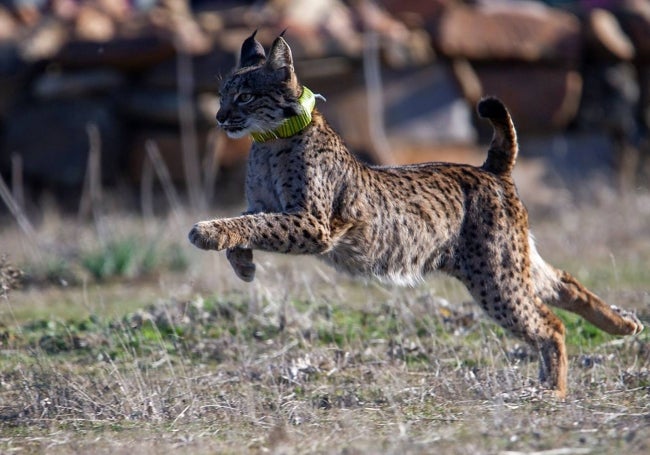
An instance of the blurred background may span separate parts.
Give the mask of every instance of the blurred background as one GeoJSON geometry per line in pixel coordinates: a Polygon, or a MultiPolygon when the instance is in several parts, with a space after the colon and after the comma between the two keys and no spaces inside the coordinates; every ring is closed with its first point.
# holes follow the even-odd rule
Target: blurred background
{"type": "Polygon", "coordinates": [[[171,0],[0,0],[0,453],[118,453],[149,452],[238,453],[379,452],[424,453],[429,446],[456,453],[571,453],[602,453],[602,447],[618,447],[621,454],[649,453],[650,332],[616,340],[564,312],[571,363],[571,401],[549,404],[536,389],[536,355],[490,323],[458,281],[434,277],[412,290],[350,280],[311,258],[255,252],[256,280],[246,284],[235,276],[223,253],[205,252],[190,245],[186,235],[197,220],[239,214],[244,207],[244,172],[250,139],[229,140],[216,127],[219,82],[234,68],[242,41],[254,31],[266,48],[285,29],[301,82],[328,99],[317,106],[361,159],[381,165],[440,160],[481,164],[492,129],[474,113],[482,95],[496,95],[508,103],[517,127],[522,150],[514,173],[541,255],[555,266],[567,270],[606,301],[635,312],[650,325],[650,0],[511,1],[409,0],[279,0],[265,1],[171,0]]]}
{"type": "Polygon", "coordinates": [[[243,173],[249,140],[230,141],[214,127],[220,79],[234,67],[242,40],[255,30],[266,47],[285,27],[301,81],[328,99],[318,105],[356,154],[370,163],[393,164],[436,160],[481,163],[491,130],[473,113],[477,100],[484,94],[497,95],[507,103],[514,117],[522,146],[520,182],[532,198],[545,194],[539,185],[572,187],[575,194],[585,193],[582,182],[595,178],[619,190],[647,188],[650,171],[650,2],[646,0],[519,1],[303,0],[243,1],[194,0],[0,0],[0,172],[2,176],[2,213],[37,219],[45,202],[86,217],[99,202],[152,215],[177,204],[200,210],[243,202],[243,173]]]}

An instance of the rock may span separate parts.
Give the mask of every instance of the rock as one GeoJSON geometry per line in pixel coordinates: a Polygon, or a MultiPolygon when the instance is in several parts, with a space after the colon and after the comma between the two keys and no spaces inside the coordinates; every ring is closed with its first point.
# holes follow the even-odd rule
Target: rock
{"type": "Polygon", "coordinates": [[[30,62],[34,62],[51,58],[56,55],[63,47],[68,39],[69,32],[67,28],[61,21],[50,19],[41,22],[32,29],[31,29],[26,37],[17,42],[20,50],[21,57],[30,62]]]}
{"type": "Polygon", "coordinates": [[[624,2],[622,7],[616,13],[622,29],[629,37],[635,48],[637,61],[650,62],[650,2],[643,0],[637,0],[635,1],[628,1],[624,2]]]}
{"type": "Polygon", "coordinates": [[[586,65],[584,73],[584,90],[575,124],[577,128],[583,131],[600,131],[618,135],[630,139],[637,134],[636,117],[640,95],[636,71],[630,63],[620,62],[613,62],[608,64],[602,63],[586,65]]]}
{"type": "Polygon", "coordinates": [[[193,55],[202,54],[209,52],[213,44],[210,38],[190,15],[180,15],[175,17],[173,24],[173,33],[175,41],[175,45],[178,51],[193,55]]]}
{"type": "Polygon", "coordinates": [[[10,43],[2,43],[0,46],[0,92],[3,96],[0,96],[0,119],[4,118],[9,110],[17,99],[24,93],[24,88],[27,83],[29,72],[29,68],[25,61],[20,58],[17,47],[10,43]]]}
{"type": "Polygon", "coordinates": [[[109,69],[92,69],[87,71],[65,72],[55,73],[49,72],[44,73],[37,78],[34,83],[34,95],[40,99],[56,99],[89,96],[100,94],[104,94],[117,89],[123,86],[125,82],[125,78],[122,73],[109,69]]]}
{"type": "Polygon", "coordinates": [[[223,15],[216,11],[209,10],[207,11],[195,11],[196,19],[200,27],[210,35],[214,36],[224,30],[224,20],[223,15]]]}
{"type": "Polygon", "coordinates": [[[76,19],[75,28],[75,34],[78,39],[83,40],[97,42],[107,42],[115,36],[116,28],[110,16],[92,4],[85,3],[80,6],[76,19]]]}
{"type": "Polygon", "coordinates": [[[597,55],[606,58],[630,61],[635,57],[635,47],[629,38],[623,31],[615,15],[609,11],[598,8],[589,11],[584,25],[585,29],[586,44],[587,48],[597,55]]]}
{"type": "Polygon", "coordinates": [[[456,0],[431,0],[424,2],[420,0],[385,0],[381,2],[388,12],[398,17],[408,19],[412,22],[430,22],[441,15],[444,9],[453,6],[456,0]]]}
{"type": "MultiPolygon", "coordinates": [[[[376,35],[378,43],[381,43],[382,56],[385,62],[391,67],[403,67],[429,63],[433,60],[433,55],[428,34],[416,25],[412,29],[375,2],[363,1],[354,3],[352,8],[361,23],[361,30],[371,31],[376,35]]],[[[369,46],[367,41],[363,47],[369,46]]]]}
{"type": "Polygon", "coordinates": [[[135,88],[119,98],[120,110],[130,117],[138,121],[168,125],[177,125],[179,122],[179,106],[178,93],[171,91],[160,91],[135,88]]]}
{"type": "Polygon", "coordinates": [[[356,22],[359,18],[355,16],[347,5],[340,0],[313,0],[308,2],[270,2],[271,6],[276,9],[280,19],[275,25],[278,30],[288,29],[291,37],[296,41],[291,43],[295,58],[317,58],[336,55],[358,56],[361,52],[363,43],[359,34],[356,22]]]}
{"type": "MultiPolygon", "coordinates": [[[[472,123],[473,106],[467,104],[453,77],[449,66],[443,63],[435,63],[424,67],[405,69],[382,69],[383,117],[379,119],[392,139],[403,144],[399,151],[394,148],[385,151],[395,163],[412,162],[415,156],[423,157],[427,152],[412,153],[413,150],[420,150],[422,144],[471,144],[477,136],[472,123]]],[[[372,137],[368,107],[368,92],[362,68],[347,60],[331,58],[298,62],[298,74],[308,74],[302,80],[309,87],[326,98],[327,102],[318,101],[317,106],[335,130],[341,134],[349,148],[367,161],[386,164],[381,153],[375,150],[376,140],[372,137]],[[323,70],[317,70],[322,64],[323,70]]]]}
{"type": "MultiPolygon", "coordinates": [[[[495,95],[504,101],[512,115],[516,126],[519,132],[528,133],[533,132],[538,133],[555,131],[566,128],[575,117],[579,106],[582,93],[582,77],[577,71],[560,67],[544,67],[524,65],[508,66],[493,64],[477,64],[473,66],[483,95],[495,95]]],[[[478,100],[472,98],[470,103],[475,104],[478,100]]]]}
{"type": "MultiPolygon", "coordinates": [[[[234,67],[236,63],[236,54],[225,51],[216,46],[209,54],[191,57],[194,88],[193,90],[217,93],[219,88],[221,77],[229,73],[234,67]]],[[[143,77],[143,85],[150,88],[155,88],[177,90],[177,61],[174,57],[152,67],[143,77]]]]}
{"type": "MultiPolygon", "coordinates": [[[[149,90],[135,87],[119,98],[120,111],[137,121],[169,126],[174,126],[179,124],[180,97],[177,91],[161,90],[149,90]]],[[[208,100],[201,98],[203,104],[199,105],[198,101],[194,96],[191,100],[194,108],[194,118],[198,126],[204,127],[215,125],[215,120],[216,110],[210,113],[210,107],[205,106],[214,106],[214,103],[209,103],[215,99],[208,100]]]]}
{"type": "MultiPolygon", "coordinates": [[[[646,132],[646,136],[650,136],[650,62],[644,65],[640,65],[637,67],[639,82],[639,118],[646,132]]],[[[650,137],[646,137],[646,141],[648,142],[648,148],[647,155],[650,160],[650,137]]]]}
{"type": "Polygon", "coordinates": [[[39,2],[27,1],[21,1],[20,0],[11,2],[12,10],[21,23],[28,27],[32,27],[42,19],[43,15],[39,8],[43,6],[39,2]]]}
{"type": "Polygon", "coordinates": [[[230,53],[223,49],[217,46],[207,54],[199,56],[193,58],[193,69],[195,85],[195,90],[200,91],[207,91],[216,93],[220,87],[221,78],[227,75],[234,67],[236,63],[236,54],[230,53]]]}
{"type": "Polygon", "coordinates": [[[117,38],[105,43],[78,40],[67,42],[56,55],[56,60],[66,67],[79,68],[86,68],[100,66],[108,66],[127,71],[143,70],[172,57],[175,52],[174,47],[170,39],[166,39],[149,33],[129,38],[117,38]]]}
{"type": "Polygon", "coordinates": [[[324,59],[303,60],[296,62],[296,71],[300,76],[303,83],[315,92],[325,97],[327,101],[317,100],[316,106],[336,131],[340,133],[350,148],[372,154],[372,141],[368,128],[368,122],[366,92],[362,70],[358,64],[353,63],[348,59],[340,57],[335,57],[324,59]]]}
{"type": "Polygon", "coordinates": [[[571,14],[558,9],[549,8],[540,3],[511,1],[487,3],[474,7],[456,5],[445,8],[437,23],[430,27],[435,48],[440,54],[450,57],[459,57],[474,60],[512,60],[528,62],[551,61],[569,62],[575,64],[579,61],[581,49],[581,26],[579,20],[571,14]]]}
{"type": "Polygon", "coordinates": [[[89,123],[95,124],[99,130],[101,141],[102,176],[104,181],[114,181],[123,155],[122,128],[113,111],[100,102],[80,100],[52,103],[22,105],[11,112],[5,123],[5,133],[0,151],[0,166],[7,170],[10,165],[10,155],[15,153],[22,156],[25,179],[34,183],[67,187],[80,187],[84,179],[90,145],[86,128],[89,123]]]}
{"type": "Polygon", "coordinates": [[[540,136],[520,136],[519,142],[522,155],[529,157],[542,157],[547,163],[548,172],[547,177],[554,184],[559,182],[569,187],[580,196],[589,196],[584,191],[591,191],[593,187],[582,188],[583,194],[580,194],[581,184],[595,178],[604,178],[614,183],[617,150],[610,136],[603,132],[585,132],[583,133],[569,133],[540,136]]]}
{"type": "Polygon", "coordinates": [[[72,22],[76,17],[79,11],[80,5],[74,0],[58,0],[51,2],[52,13],[57,17],[66,21],[72,22]]]}
{"type": "Polygon", "coordinates": [[[178,51],[193,55],[199,54],[203,54],[209,51],[213,43],[212,37],[202,29],[197,21],[195,16],[188,1],[184,0],[166,0],[159,3],[156,8],[152,9],[147,16],[151,23],[173,39],[175,47],[178,51]]]}
{"type": "Polygon", "coordinates": [[[0,4],[0,42],[4,42],[9,41],[14,39],[19,28],[18,25],[7,8],[0,4]]]}
{"type": "Polygon", "coordinates": [[[449,66],[440,63],[421,68],[404,71],[384,72],[385,121],[388,134],[396,140],[412,143],[445,144],[451,143],[464,144],[474,143],[477,135],[472,122],[473,107],[468,104],[460,91],[449,66]]]}
{"type": "Polygon", "coordinates": [[[126,21],[132,13],[132,10],[137,6],[132,3],[138,4],[142,7],[145,2],[139,1],[133,2],[130,0],[95,0],[101,10],[116,21],[126,21]]]}

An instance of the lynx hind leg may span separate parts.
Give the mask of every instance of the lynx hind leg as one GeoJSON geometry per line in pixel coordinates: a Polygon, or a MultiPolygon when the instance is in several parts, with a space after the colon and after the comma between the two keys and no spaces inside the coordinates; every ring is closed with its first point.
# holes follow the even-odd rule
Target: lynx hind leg
{"type": "Polygon", "coordinates": [[[609,305],[585,287],[574,277],[567,272],[560,270],[556,270],[558,278],[557,297],[547,301],[552,305],[576,313],[605,332],[615,335],[628,335],[640,333],[644,327],[638,318],[631,312],[609,305]]]}
{"type": "Polygon", "coordinates": [[[524,336],[530,344],[537,347],[540,353],[539,378],[541,383],[546,384],[549,388],[554,390],[558,398],[565,399],[567,391],[568,359],[565,342],[565,328],[562,322],[549,308],[542,304],[541,300],[536,299],[536,309],[543,323],[543,324],[528,331],[524,336]]]}
{"type": "Polygon", "coordinates": [[[504,273],[498,281],[495,275],[485,275],[480,279],[475,278],[469,280],[468,287],[475,299],[488,314],[505,329],[524,340],[540,353],[540,381],[555,392],[558,398],[565,398],[567,389],[567,375],[568,363],[565,342],[565,329],[562,322],[535,294],[530,285],[523,276],[511,275],[504,273]]]}
{"type": "Polygon", "coordinates": [[[236,247],[234,248],[230,248],[226,250],[226,256],[237,276],[245,282],[253,282],[255,275],[256,267],[253,261],[253,254],[252,249],[236,247]]]}

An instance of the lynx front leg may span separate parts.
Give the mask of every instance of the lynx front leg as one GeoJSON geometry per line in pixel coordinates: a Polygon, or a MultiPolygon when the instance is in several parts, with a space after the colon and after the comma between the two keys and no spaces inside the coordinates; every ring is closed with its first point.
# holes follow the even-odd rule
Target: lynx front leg
{"type": "Polygon", "coordinates": [[[255,276],[256,266],[253,260],[253,253],[252,249],[236,247],[234,248],[230,248],[226,250],[226,256],[237,276],[245,282],[252,282],[255,276]]]}
{"type": "Polygon", "coordinates": [[[218,219],[198,222],[193,227],[188,236],[191,243],[200,249],[211,250],[220,250],[242,246],[246,247],[244,240],[245,236],[245,232],[241,232],[241,227],[232,222],[238,218],[231,219],[218,219]]]}
{"type": "Polygon", "coordinates": [[[204,221],[195,224],[189,234],[190,242],[202,249],[219,250],[236,247],[294,254],[316,254],[324,252],[330,249],[333,243],[328,222],[325,217],[318,217],[310,213],[302,212],[298,213],[261,213],[233,218],[204,221]]]}

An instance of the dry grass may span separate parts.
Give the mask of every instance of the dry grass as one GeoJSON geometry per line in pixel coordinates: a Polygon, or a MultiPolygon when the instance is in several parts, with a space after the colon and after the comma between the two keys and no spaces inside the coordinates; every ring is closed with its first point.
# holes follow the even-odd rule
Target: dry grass
{"type": "MultiPolygon", "coordinates": [[[[33,285],[0,295],[0,452],[119,453],[178,451],[196,453],[547,453],[647,453],[650,448],[650,339],[647,332],[635,338],[615,338],[604,335],[575,318],[563,314],[570,334],[570,394],[563,403],[536,389],[537,364],[532,353],[485,318],[456,281],[436,277],[419,289],[393,289],[347,280],[313,259],[258,255],[258,279],[249,285],[237,281],[221,254],[202,253],[185,244],[185,233],[195,218],[149,221],[112,215],[105,220],[107,240],[138,239],[133,250],[155,238],[163,255],[169,245],[181,245],[190,265],[184,273],[171,273],[163,260],[146,273],[98,278],[81,266],[69,268],[77,283],[66,287],[33,285]]],[[[604,190],[590,205],[531,208],[531,218],[542,254],[555,264],[569,268],[612,302],[637,310],[646,321],[650,315],[650,197],[643,193],[620,200],[604,190]]],[[[61,255],[80,265],[88,251],[102,251],[95,226],[76,226],[50,213],[37,231],[44,247],[36,252],[17,230],[2,227],[0,249],[15,263],[41,267],[61,255]]]]}

